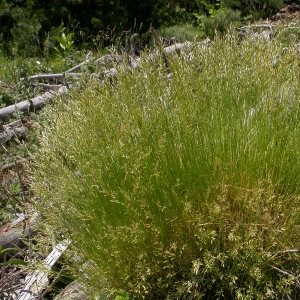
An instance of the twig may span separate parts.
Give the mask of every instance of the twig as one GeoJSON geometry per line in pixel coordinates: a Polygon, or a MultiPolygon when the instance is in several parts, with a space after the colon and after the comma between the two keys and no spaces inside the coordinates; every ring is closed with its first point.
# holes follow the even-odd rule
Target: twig
{"type": "Polygon", "coordinates": [[[74,67],[73,67],[65,72],[65,74],[68,74],[73,72],[74,71],[79,69],[83,66],[89,62],[90,62],[90,59],[87,60],[81,63],[74,67]]]}
{"type": "Polygon", "coordinates": [[[29,80],[46,79],[53,79],[66,78],[71,76],[74,77],[78,77],[82,76],[82,73],[72,73],[73,69],[74,71],[76,67],[79,67],[77,66],[63,73],[51,74],[42,74],[34,75],[29,78],[29,80]]]}
{"type": "MultiPolygon", "coordinates": [[[[31,260],[32,248],[32,240],[30,227],[26,221],[27,220],[28,220],[27,210],[25,208],[25,220],[23,228],[23,234],[25,233],[27,228],[28,228],[28,232],[29,250],[29,257],[31,260]]],[[[27,200],[26,194],[26,190],[24,186],[23,181],[20,174],[18,165],[15,162],[15,167],[18,177],[22,191],[21,198],[22,196],[23,207],[25,207],[25,205],[28,201],[27,200]]]]}
{"type": "Polygon", "coordinates": [[[293,249],[282,251],[277,252],[277,254],[293,253],[300,253],[300,248],[298,249],[293,249]]]}
{"type": "Polygon", "coordinates": [[[139,61],[132,56],[130,55],[129,54],[123,46],[119,43],[118,46],[122,52],[126,54],[128,62],[128,66],[129,66],[134,69],[136,69],[139,65],[139,61]],[[133,62],[136,62],[136,64],[133,64],[133,62]]]}
{"type": "Polygon", "coordinates": [[[156,32],[153,28],[151,28],[151,32],[154,38],[156,46],[157,46],[162,54],[162,57],[164,62],[165,68],[166,66],[167,75],[170,75],[171,73],[171,72],[167,58],[167,57],[164,51],[163,52],[163,47],[161,42],[156,32]]]}
{"type": "Polygon", "coordinates": [[[23,203],[24,206],[25,203],[25,199],[26,201],[25,194],[25,189],[22,178],[21,177],[21,173],[20,175],[19,168],[17,162],[15,162],[15,170],[17,174],[19,181],[22,191],[21,195],[23,203]]]}
{"type": "Polygon", "coordinates": [[[130,65],[130,58],[129,54],[125,48],[123,47],[121,43],[118,43],[118,46],[123,53],[127,56],[128,65],[130,65]]]}
{"type": "Polygon", "coordinates": [[[4,262],[1,268],[1,299],[5,299],[4,296],[4,282],[5,270],[6,256],[4,256],[4,262]]]}
{"type": "Polygon", "coordinates": [[[284,271],[272,265],[270,265],[271,267],[272,268],[283,274],[288,276],[292,278],[297,281],[298,285],[299,283],[298,278],[300,277],[297,277],[290,273],[286,271],[284,271]]]}
{"type": "Polygon", "coordinates": [[[55,275],[55,277],[47,289],[45,289],[45,291],[36,299],[41,300],[42,300],[44,296],[52,286],[56,285],[55,284],[58,280],[60,276],[64,269],[64,266],[62,266],[62,267],[57,275],[56,277],[55,275]]]}
{"type": "Polygon", "coordinates": [[[207,226],[214,225],[231,226],[267,226],[267,224],[263,223],[248,223],[244,224],[232,223],[226,223],[212,222],[209,222],[200,224],[196,225],[198,226],[207,226]]]}
{"type": "Polygon", "coordinates": [[[159,38],[154,28],[152,28],[150,29],[155,41],[156,46],[160,49],[163,48],[163,47],[159,38]]]}
{"type": "MultiPolygon", "coordinates": [[[[23,207],[25,207],[25,205],[28,201],[27,197],[26,196],[26,190],[22,180],[21,175],[19,171],[19,168],[16,162],[15,164],[15,168],[20,184],[22,191],[21,195],[23,204],[23,207]]],[[[23,228],[23,235],[26,231],[26,229],[28,229],[28,233],[29,249],[29,257],[31,260],[32,248],[32,239],[31,235],[30,224],[29,227],[27,222],[28,218],[27,211],[25,208],[25,220],[23,228]]]]}
{"type": "Polygon", "coordinates": [[[126,50],[122,45],[121,43],[118,43],[118,46],[122,52],[126,54],[128,57],[128,52],[126,50]]]}
{"type": "Polygon", "coordinates": [[[7,194],[8,198],[8,202],[11,203],[12,207],[14,207],[14,205],[11,200],[12,197],[14,199],[17,204],[19,201],[16,197],[15,194],[11,193],[4,185],[3,188],[3,189],[6,194],[7,194]]]}
{"type": "Polygon", "coordinates": [[[288,276],[294,280],[295,280],[295,281],[299,287],[300,287],[299,276],[297,276],[297,277],[290,273],[286,271],[284,271],[274,266],[270,265],[271,267],[272,268],[281,273],[288,276]]]}
{"type": "Polygon", "coordinates": [[[15,299],[16,296],[18,292],[18,288],[20,287],[21,283],[21,282],[20,278],[24,276],[24,274],[25,274],[23,269],[19,269],[16,267],[12,268],[10,268],[9,273],[6,273],[4,287],[4,291],[5,295],[3,299],[11,299],[11,300],[15,299]]]}

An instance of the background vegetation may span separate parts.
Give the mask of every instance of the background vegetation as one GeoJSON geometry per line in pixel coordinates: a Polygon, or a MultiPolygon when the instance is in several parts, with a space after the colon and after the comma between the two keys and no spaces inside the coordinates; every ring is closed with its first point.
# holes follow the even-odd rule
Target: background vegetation
{"type": "Polygon", "coordinates": [[[74,266],[76,275],[79,267],[85,275],[81,278],[96,293],[120,290],[133,299],[296,299],[299,295],[299,254],[285,251],[299,247],[300,194],[299,185],[299,131],[300,125],[299,104],[299,66],[291,44],[283,56],[281,40],[253,42],[246,40],[241,44],[234,33],[222,39],[217,37],[211,47],[197,48],[169,59],[173,80],[166,79],[164,65],[144,59],[141,69],[129,73],[121,70],[117,80],[105,84],[90,82],[86,89],[76,91],[67,98],[61,99],[55,108],[50,109],[47,123],[34,159],[35,167],[32,171],[34,192],[37,197],[36,204],[46,218],[42,222],[52,229],[47,232],[58,232],[72,241],[74,252],[80,261],[70,259],[69,264],[74,266]]]}
{"type": "MultiPolygon", "coordinates": [[[[278,11],[284,4],[283,0],[262,1],[258,0],[241,1],[229,0],[207,0],[203,1],[195,0],[190,1],[182,0],[164,0],[154,1],[150,0],[144,1],[135,0],[119,1],[113,0],[109,1],[99,0],[78,0],[74,1],[68,0],[43,1],[37,0],[1,0],[0,9],[0,16],[1,40],[2,48],[6,53],[10,54],[14,51],[32,55],[42,54],[45,46],[54,42],[54,36],[60,35],[65,28],[74,34],[74,41],[77,46],[84,47],[93,47],[106,44],[111,42],[112,36],[120,36],[121,31],[133,29],[142,34],[147,32],[151,25],[156,29],[162,26],[171,26],[189,22],[199,21],[199,16],[206,16],[213,19],[217,17],[218,13],[223,10],[226,16],[229,10],[238,11],[241,17],[249,19],[266,18],[278,11]]],[[[143,37],[147,40],[147,34],[143,37]]]]}
{"type": "Polygon", "coordinates": [[[160,35],[170,37],[175,36],[179,41],[204,39],[208,37],[213,38],[216,32],[226,33],[231,23],[237,27],[244,23],[258,19],[269,17],[285,4],[282,0],[263,1],[233,1],[207,0],[203,1],[195,0],[191,1],[179,0],[139,1],[135,0],[121,1],[92,0],[86,1],[78,0],[74,1],[68,0],[42,1],[32,0],[0,0],[0,62],[2,67],[0,71],[0,107],[10,105],[38,94],[41,90],[28,87],[26,80],[19,81],[35,73],[48,73],[61,72],[83,60],[88,51],[92,51],[95,55],[99,55],[108,46],[121,42],[124,46],[128,45],[128,40],[131,34],[138,32],[140,36],[139,44],[151,48],[151,40],[149,30],[151,26],[159,30],[160,35]]]}

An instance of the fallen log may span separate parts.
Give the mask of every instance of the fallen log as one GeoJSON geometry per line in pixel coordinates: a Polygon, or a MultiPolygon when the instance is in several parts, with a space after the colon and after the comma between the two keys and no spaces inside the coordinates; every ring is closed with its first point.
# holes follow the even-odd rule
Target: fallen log
{"type": "MultiPolygon", "coordinates": [[[[67,76],[65,75],[75,76],[79,74],[77,73],[72,73],[75,71],[79,69],[91,61],[91,59],[86,59],[86,60],[68,70],[62,73],[54,74],[40,74],[29,77],[29,80],[43,79],[47,79],[52,78],[50,79],[57,78],[62,78],[67,76]]],[[[91,53],[90,51],[86,57],[88,57],[91,53]]],[[[23,79],[24,81],[24,78],[23,79]]]]}
{"type": "Polygon", "coordinates": [[[29,78],[30,81],[34,80],[43,79],[59,79],[63,78],[78,77],[82,76],[82,73],[66,73],[69,71],[67,71],[63,73],[47,74],[40,74],[34,75],[30,77],[29,78]]]}
{"type": "MultiPolygon", "coordinates": [[[[67,87],[63,86],[60,87],[57,85],[48,85],[40,83],[41,84],[35,84],[45,88],[49,88],[50,90],[46,92],[41,95],[28,100],[25,100],[15,104],[0,109],[0,121],[6,121],[10,118],[19,113],[28,113],[33,111],[37,111],[43,108],[46,104],[52,100],[58,95],[64,93],[68,91],[67,87]],[[52,87],[55,88],[59,87],[58,90],[51,89],[52,87]]],[[[83,74],[79,73],[71,73],[79,69],[84,65],[92,60],[88,59],[87,60],[70,69],[65,72],[56,74],[42,74],[34,75],[29,78],[30,81],[41,79],[57,79],[64,78],[70,76],[79,76],[83,74]]],[[[163,52],[165,55],[169,55],[176,51],[179,52],[186,48],[190,48],[194,46],[194,43],[188,42],[183,43],[177,43],[173,45],[163,48],[163,52]]],[[[109,65],[113,60],[117,63],[122,62],[121,55],[116,55],[114,56],[105,56],[105,58],[100,58],[95,61],[100,64],[103,63],[109,65]]],[[[138,58],[129,57],[128,64],[131,68],[135,69],[139,67],[140,62],[138,58]]],[[[103,77],[112,77],[117,75],[117,71],[116,68],[110,68],[112,69],[103,72],[103,77]]],[[[157,55],[153,53],[149,56],[154,59],[157,55]]]]}
{"type": "Polygon", "coordinates": [[[49,102],[54,99],[57,95],[62,94],[68,91],[68,89],[64,86],[55,91],[51,91],[46,92],[41,95],[28,100],[24,100],[18,103],[0,109],[0,120],[5,121],[12,117],[16,114],[21,113],[27,113],[40,110],[41,109],[49,102]]]}
{"type": "Polygon", "coordinates": [[[52,267],[57,261],[61,255],[67,248],[71,241],[65,239],[60,243],[56,246],[54,248],[44,261],[41,267],[37,270],[30,274],[26,276],[25,281],[25,285],[22,290],[18,291],[18,296],[14,299],[19,300],[28,300],[39,299],[43,290],[46,288],[49,283],[48,278],[48,274],[52,267]]]}
{"type": "Polygon", "coordinates": [[[29,77],[29,80],[47,79],[56,79],[63,78],[65,77],[65,73],[57,73],[53,74],[40,74],[34,75],[29,77]]]}

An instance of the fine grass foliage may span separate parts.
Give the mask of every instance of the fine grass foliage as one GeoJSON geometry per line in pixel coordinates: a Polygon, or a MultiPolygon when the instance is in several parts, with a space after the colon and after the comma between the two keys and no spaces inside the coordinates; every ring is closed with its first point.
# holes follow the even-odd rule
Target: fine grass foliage
{"type": "Polygon", "coordinates": [[[281,42],[284,45],[288,45],[295,44],[299,43],[300,35],[300,20],[295,18],[295,19],[287,24],[282,23],[278,22],[274,28],[274,33],[276,36],[277,40],[281,42]]]}
{"type": "Polygon", "coordinates": [[[43,129],[39,147],[34,155],[35,166],[32,170],[32,187],[36,197],[35,206],[44,214],[43,225],[48,227],[48,231],[58,232],[71,240],[70,254],[74,252],[81,262],[70,260],[76,274],[81,270],[82,278],[95,294],[119,290],[126,291],[131,299],[271,299],[296,298],[299,293],[299,254],[284,251],[299,248],[300,198],[299,173],[300,125],[299,99],[300,93],[298,60],[291,45],[283,55],[280,43],[260,41],[253,43],[247,40],[240,43],[235,35],[229,34],[222,39],[217,37],[209,48],[196,47],[178,56],[169,57],[172,79],[167,79],[163,62],[144,58],[140,70],[120,70],[117,79],[106,83],[91,81],[85,89],[79,89],[61,99],[49,112],[49,120],[43,129]]]}

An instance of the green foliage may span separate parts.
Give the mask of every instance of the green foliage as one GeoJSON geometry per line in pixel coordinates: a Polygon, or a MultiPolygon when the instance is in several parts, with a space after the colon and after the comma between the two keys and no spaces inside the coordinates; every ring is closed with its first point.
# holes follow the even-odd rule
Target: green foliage
{"type": "MultiPolygon", "coordinates": [[[[4,263],[0,264],[1,265],[11,265],[26,266],[27,264],[28,263],[20,259],[12,259],[14,258],[10,259],[4,263]]],[[[15,252],[21,250],[18,248],[9,248],[3,249],[2,245],[1,247],[0,245],[0,256],[4,255],[9,252],[15,252]]]]}
{"type": "Polygon", "coordinates": [[[26,60],[16,56],[13,60],[8,58],[4,56],[0,58],[1,61],[3,61],[2,68],[0,72],[0,79],[1,77],[0,86],[0,107],[11,105],[16,103],[27,98],[32,95],[32,88],[28,88],[27,80],[22,80],[20,79],[28,76],[30,71],[39,68],[35,60],[29,59],[26,60]]]}
{"type": "Polygon", "coordinates": [[[239,45],[236,35],[227,35],[224,40],[217,38],[210,48],[196,47],[185,54],[168,58],[173,80],[166,79],[164,66],[159,62],[144,60],[140,69],[132,72],[119,70],[118,80],[103,84],[94,80],[84,89],[79,89],[57,103],[57,107],[49,111],[49,121],[44,129],[39,148],[34,156],[35,166],[31,173],[37,208],[45,217],[43,224],[49,226],[51,232],[61,232],[72,241],[73,249],[87,264],[74,264],[75,274],[80,267],[88,284],[96,294],[114,289],[127,291],[132,299],[283,299],[299,294],[298,278],[300,266],[299,254],[283,252],[299,247],[300,194],[299,179],[300,118],[299,107],[300,92],[298,63],[291,45],[283,56],[282,49],[276,41],[269,43],[262,40],[255,43],[246,40],[239,45]],[[277,270],[294,274],[290,278],[277,270]]]}
{"type": "Polygon", "coordinates": [[[114,290],[114,294],[115,293],[118,295],[113,299],[116,300],[130,300],[130,298],[129,294],[125,291],[121,289],[119,290],[114,290]]]}
{"type": "Polygon", "coordinates": [[[55,48],[55,49],[60,55],[64,55],[66,52],[70,52],[74,50],[72,38],[73,38],[73,33],[68,33],[67,36],[64,32],[60,35],[62,36],[55,36],[56,41],[59,43],[60,48],[55,48]]]}
{"type": "Polygon", "coordinates": [[[216,33],[220,33],[222,34],[226,33],[229,29],[231,25],[239,26],[240,25],[241,25],[240,19],[241,21],[241,15],[240,11],[233,11],[235,10],[224,8],[226,9],[222,9],[214,11],[210,16],[194,14],[196,18],[196,23],[208,36],[213,37],[216,33]]]}
{"type": "Polygon", "coordinates": [[[4,207],[3,203],[1,203],[0,214],[0,225],[1,227],[5,225],[10,222],[13,218],[14,213],[15,211],[11,209],[12,207],[11,205],[7,205],[4,207]]]}
{"type": "Polygon", "coordinates": [[[9,58],[0,54],[0,60],[2,67],[0,71],[0,107],[8,106],[29,98],[33,97],[38,90],[28,86],[28,82],[25,78],[36,73],[49,72],[45,64],[40,62],[37,58],[25,58],[16,54],[9,58]]]}
{"type": "Polygon", "coordinates": [[[164,37],[176,37],[176,38],[178,42],[193,41],[197,40],[198,41],[205,38],[205,34],[204,31],[200,30],[199,29],[192,26],[184,25],[175,25],[173,26],[160,28],[158,31],[159,36],[164,37]]]}
{"type": "Polygon", "coordinates": [[[212,23],[207,26],[214,31],[215,26],[222,30],[223,24],[227,24],[227,17],[232,23],[232,11],[241,10],[242,17],[259,18],[269,17],[276,12],[284,5],[283,0],[270,0],[266,1],[256,0],[243,1],[239,0],[193,0],[189,1],[183,0],[176,0],[142,1],[138,0],[122,1],[89,0],[83,1],[49,0],[51,1],[39,0],[24,1],[2,0],[0,4],[0,22],[1,28],[0,32],[2,47],[10,55],[13,49],[23,55],[43,55],[47,33],[57,30],[62,22],[74,35],[73,40],[75,46],[82,48],[89,41],[93,40],[100,35],[104,36],[108,30],[113,30],[118,34],[124,30],[132,29],[136,26],[140,26],[140,33],[142,34],[148,31],[150,27],[158,28],[162,26],[170,26],[186,24],[191,22],[195,16],[201,22],[205,15],[209,18],[204,21],[212,23]],[[210,21],[218,14],[222,20],[216,21],[210,21]]]}
{"type": "Polygon", "coordinates": [[[38,95],[42,94],[44,90],[30,85],[27,79],[30,76],[43,73],[59,73],[65,71],[86,59],[87,51],[75,51],[71,40],[63,41],[62,46],[66,48],[65,52],[59,45],[60,50],[59,55],[54,56],[52,53],[55,47],[51,37],[46,40],[50,43],[45,48],[45,57],[27,57],[14,52],[8,57],[0,52],[0,62],[2,66],[0,70],[0,107],[2,107],[14,104],[23,100],[30,99],[38,95]]]}
{"type": "Polygon", "coordinates": [[[20,249],[16,248],[9,248],[3,249],[2,245],[1,247],[0,245],[0,255],[1,255],[10,251],[17,251],[20,249]]]}
{"type": "Polygon", "coordinates": [[[4,49],[9,55],[13,52],[17,52],[22,55],[31,55],[29,56],[37,55],[41,50],[39,42],[39,33],[42,28],[42,26],[37,16],[30,10],[30,6],[28,7],[21,7],[16,4],[5,4],[6,1],[2,1],[0,8],[0,24],[4,23],[1,29],[2,41],[5,45],[4,49]],[[7,43],[9,40],[11,43],[7,43]]]}
{"type": "Polygon", "coordinates": [[[218,11],[223,9],[223,3],[220,1],[200,1],[200,8],[201,6],[203,7],[205,12],[210,16],[214,16],[218,11]],[[209,3],[212,2],[214,3],[209,3]]]}
{"type": "Polygon", "coordinates": [[[26,266],[29,264],[23,260],[19,259],[11,259],[7,261],[6,264],[7,265],[13,265],[22,266],[26,266]]]}
{"type": "Polygon", "coordinates": [[[264,18],[268,18],[272,16],[272,15],[276,13],[285,5],[284,0],[251,0],[247,1],[235,0],[222,0],[224,7],[228,7],[236,10],[240,10],[244,16],[252,15],[255,19],[264,18]]]}

